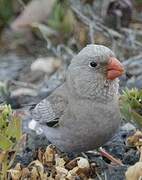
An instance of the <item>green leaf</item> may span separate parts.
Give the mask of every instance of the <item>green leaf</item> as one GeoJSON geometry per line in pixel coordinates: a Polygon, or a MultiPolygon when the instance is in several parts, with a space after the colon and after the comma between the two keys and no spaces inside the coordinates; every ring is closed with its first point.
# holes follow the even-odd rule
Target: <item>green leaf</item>
{"type": "Polygon", "coordinates": [[[0,133],[4,135],[5,133],[5,131],[8,125],[10,114],[11,116],[12,112],[10,105],[2,105],[4,106],[0,106],[0,133]]]}
{"type": "Polygon", "coordinates": [[[69,8],[66,13],[66,17],[65,15],[64,18],[62,22],[62,26],[60,27],[62,27],[62,31],[65,33],[68,33],[73,31],[74,26],[75,22],[75,18],[73,13],[69,8]]]}
{"type": "Polygon", "coordinates": [[[21,119],[19,117],[15,116],[14,116],[12,120],[10,121],[8,126],[6,130],[6,134],[9,138],[13,137],[11,138],[16,138],[16,142],[17,141],[21,138],[22,134],[21,123],[21,119]]]}
{"type": "Polygon", "coordinates": [[[142,116],[136,112],[134,111],[130,112],[132,113],[132,115],[134,122],[138,124],[140,126],[142,126],[142,116]]]}
{"type": "Polygon", "coordinates": [[[5,128],[5,124],[6,125],[4,120],[3,117],[0,116],[0,133],[3,129],[4,126],[5,128]]]}
{"type": "Polygon", "coordinates": [[[2,116],[5,121],[9,118],[12,113],[12,110],[10,105],[4,105],[3,107],[2,116]]]}
{"type": "Polygon", "coordinates": [[[6,137],[0,134],[0,149],[4,150],[5,151],[10,150],[13,145],[13,143],[6,137]]]}
{"type": "Polygon", "coordinates": [[[58,31],[64,33],[69,33],[73,31],[73,29],[75,22],[75,17],[71,9],[70,10],[69,2],[67,1],[57,1],[54,6],[53,12],[52,13],[50,19],[48,19],[48,25],[58,31]]]}
{"type": "Polygon", "coordinates": [[[131,121],[131,120],[136,123],[140,126],[142,126],[142,113],[141,115],[142,107],[142,90],[139,90],[135,88],[131,89],[132,90],[127,89],[125,90],[120,98],[120,105],[121,113],[123,114],[124,118],[125,119],[131,121]]]}
{"type": "Polygon", "coordinates": [[[123,115],[126,121],[127,120],[131,120],[131,108],[129,104],[128,103],[124,103],[120,108],[121,112],[123,115]]]}

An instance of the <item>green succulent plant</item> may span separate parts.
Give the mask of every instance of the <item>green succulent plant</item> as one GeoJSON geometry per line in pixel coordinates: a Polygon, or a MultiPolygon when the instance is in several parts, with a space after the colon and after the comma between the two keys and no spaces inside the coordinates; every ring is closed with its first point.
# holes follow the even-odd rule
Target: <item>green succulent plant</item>
{"type": "Polygon", "coordinates": [[[18,143],[20,142],[22,135],[21,121],[20,117],[13,113],[11,108],[10,105],[2,105],[4,106],[0,106],[0,179],[6,180],[7,178],[7,172],[13,163],[16,155],[18,151],[18,143]],[[12,151],[13,155],[11,158],[10,154],[12,151]]]}
{"type": "Polygon", "coordinates": [[[139,90],[135,88],[130,90],[128,89],[124,90],[120,98],[120,108],[123,118],[128,121],[131,121],[135,122],[138,126],[142,127],[142,90],[139,90]]]}

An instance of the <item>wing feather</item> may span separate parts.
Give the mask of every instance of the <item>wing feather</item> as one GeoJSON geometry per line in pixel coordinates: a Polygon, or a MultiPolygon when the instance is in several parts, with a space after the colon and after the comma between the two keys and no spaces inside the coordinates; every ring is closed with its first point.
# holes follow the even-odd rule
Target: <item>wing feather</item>
{"type": "Polygon", "coordinates": [[[52,94],[50,96],[43,100],[38,104],[36,106],[32,112],[32,116],[34,120],[39,122],[41,124],[47,124],[49,126],[55,126],[58,122],[64,111],[67,106],[67,100],[63,95],[56,93],[52,94]]]}

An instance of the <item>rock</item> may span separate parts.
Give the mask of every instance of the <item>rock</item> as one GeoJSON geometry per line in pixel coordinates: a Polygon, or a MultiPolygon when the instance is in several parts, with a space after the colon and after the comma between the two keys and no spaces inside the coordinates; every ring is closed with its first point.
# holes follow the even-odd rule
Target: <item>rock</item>
{"type": "Polygon", "coordinates": [[[132,57],[129,59],[124,61],[123,64],[127,73],[131,75],[137,76],[141,74],[142,74],[141,67],[142,69],[142,56],[140,53],[140,55],[133,57],[132,57]]]}
{"type": "Polygon", "coordinates": [[[1,81],[15,79],[18,77],[19,73],[21,70],[22,69],[26,67],[30,64],[31,60],[32,59],[28,58],[18,57],[17,55],[10,53],[8,54],[2,55],[0,58],[0,79],[1,81]]]}
{"type": "Polygon", "coordinates": [[[140,88],[138,89],[142,89],[142,74],[136,78],[135,83],[135,87],[140,88]]]}
{"type": "Polygon", "coordinates": [[[127,164],[132,165],[135,163],[139,161],[139,159],[140,155],[138,151],[134,149],[128,149],[130,150],[126,152],[123,159],[123,163],[126,163],[127,161],[127,164]]]}
{"type": "Polygon", "coordinates": [[[11,28],[16,31],[24,31],[24,28],[26,28],[33,23],[37,22],[41,22],[46,21],[52,10],[53,6],[55,2],[55,0],[39,0],[41,1],[36,0],[32,0],[24,9],[24,10],[21,14],[21,15],[17,17],[15,21],[11,24],[11,28]]]}
{"type": "Polygon", "coordinates": [[[122,132],[123,131],[126,131],[127,132],[136,130],[136,128],[133,124],[129,123],[126,123],[125,125],[121,127],[122,132]]]}
{"type": "Polygon", "coordinates": [[[121,78],[123,82],[122,82],[119,84],[124,86],[123,87],[127,86],[129,88],[133,88],[135,87],[140,89],[141,87],[142,89],[142,69],[141,71],[142,67],[142,55],[141,54],[134,57],[129,58],[129,59],[124,61],[123,64],[125,68],[126,73],[125,73],[126,75],[121,78]]]}
{"type": "MultiPolygon", "coordinates": [[[[106,150],[115,157],[118,158],[123,161],[124,164],[128,164],[130,162],[128,161],[127,163],[128,156],[127,154],[130,149],[131,148],[127,147],[125,142],[126,142],[127,137],[133,133],[136,128],[130,123],[128,123],[126,124],[119,129],[119,130],[108,143],[105,143],[107,144],[103,146],[105,150],[106,150]]],[[[134,157],[133,160],[134,164],[137,160],[137,157],[134,157]]],[[[135,151],[136,153],[136,150],[135,151]]]]}
{"type": "Polygon", "coordinates": [[[11,97],[23,96],[27,96],[25,95],[30,96],[37,96],[38,94],[36,90],[28,88],[19,88],[17,89],[12,91],[11,93],[11,97]]]}
{"type": "Polygon", "coordinates": [[[31,70],[34,71],[38,72],[39,71],[44,73],[48,76],[49,76],[57,70],[61,65],[61,60],[57,58],[53,57],[42,57],[44,58],[39,58],[34,62],[31,64],[31,70]]]}
{"type": "Polygon", "coordinates": [[[106,170],[107,179],[112,180],[124,180],[125,178],[125,171],[127,170],[127,166],[113,166],[109,168],[107,172],[106,170]]]}
{"type": "Polygon", "coordinates": [[[126,86],[131,89],[131,88],[135,87],[135,77],[133,75],[132,78],[128,79],[126,83],[126,86]]]}
{"type": "Polygon", "coordinates": [[[131,89],[131,88],[135,88],[133,87],[140,89],[142,88],[142,76],[134,77],[133,75],[132,78],[128,79],[126,83],[126,86],[131,89]]]}

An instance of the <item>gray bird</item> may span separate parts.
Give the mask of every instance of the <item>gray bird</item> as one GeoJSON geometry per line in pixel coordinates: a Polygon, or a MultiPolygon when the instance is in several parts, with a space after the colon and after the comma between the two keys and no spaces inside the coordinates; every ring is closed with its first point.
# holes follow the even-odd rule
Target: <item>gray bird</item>
{"type": "Polygon", "coordinates": [[[33,119],[29,126],[34,129],[42,130],[46,137],[50,141],[55,145],[61,150],[65,152],[80,152],[94,149],[101,146],[110,139],[115,132],[118,127],[120,123],[120,115],[118,101],[118,90],[119,86],[118,81],[118,77],[123,74],[124,70],[122,65],[115,57],[114,53],[108,48],[104,46],[100,45],[95,45],[91,44],[82,49],[72,60],[68,68],[66,75],[66,81],[51,94],[47,98],[38,103],[32,113],[33,119]]]}

